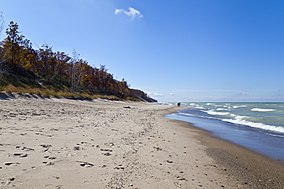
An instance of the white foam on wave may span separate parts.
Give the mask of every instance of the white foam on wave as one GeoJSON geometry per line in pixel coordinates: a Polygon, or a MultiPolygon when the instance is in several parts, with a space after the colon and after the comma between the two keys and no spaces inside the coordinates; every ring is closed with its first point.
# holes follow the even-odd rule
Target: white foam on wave
{"type": "Polygon", "coordinates": [[[224,107],[224,105],[217,104],[211,103],[206,103],[207,106],[220,107],[224,107]]]}
{"type": "Polygon", "coordinates": [[[246,105],[242,105],[236,106],[238,105],[232,107],[235,108],[233,109],[248,107],[246,105]]]}
{"type": "Polygon", "coordinates": [[[224,108],[218,108],[215,110],[220,111],[228,111],[228,109],[224,108]]]}
{"type": "Polygon", "coordinates": [[[248,117],[246,116],[242,116],[234,114],[230,114],[230,116],[235,117],[237,119],[243,119],[248,117]]]}
{"type": "Polygon", "coordinates": [[[210,119],[221,120],[219,118],[204,116],[200,115],[196,115],[187,113],[179,112],[178,115],[187,116],[195,117],[199,118],[203,118],[210,119]]]}
{"type": "Polygon", "coordinates": [[[245,120],[242,119],[246,117],[244,116],[236,116],[235,119],[222,119],[222,121],[228,122],[241,125],[249,126],[255,128],[271,131],[275,132],[284,133],[284,127],[268,125],[262,123],[258,123],[245,120]]]}
{"type": "Polygon", "coordinates": [[[179,112],[178,115],[190,116],[194,116],[194,115],[187,113],[179,112]]]}
{"type": "Polygon", "coordinates": [[[228,115],[231,113],[227,112],[218,112],[211,110],[207,111],[203,111],[206,112],[207,114],[214,115],[228,115]]]}
{"type": "Polygon", "coordinates": [[[268,135],[276,137],[284,138],[284,136],[280,135],[278,135],[267,133],[268,135]]]}
{"type": "Polygon", "coordinates": [[[241,119],[248,118],[247,116],[242,116],[238,115],[234,117],[237,119],[241,119]]]}
{"type": "Polygon", "coordinates": [[[199,109],[203,109],[205,108],[201,106],[197,106],[194,108],[199,109]]]}
{"type": "Polygon", "coordinates": [[[271,112],[276,110],[274,109],[264,109],[258,108],[254,108],[252,109],[251,110],[251,111],[260,112],[271,112]]]}

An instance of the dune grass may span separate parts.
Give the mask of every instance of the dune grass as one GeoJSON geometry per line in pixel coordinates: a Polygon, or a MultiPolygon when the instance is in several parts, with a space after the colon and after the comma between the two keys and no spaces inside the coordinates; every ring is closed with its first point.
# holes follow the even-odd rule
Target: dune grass
{"type": "Polygon", "coordinates": [[[111,101],[118,100],[123,100],[113,95],[105,95],[97,94],[93,95],[86,93],[71,92],[67,91],[60,91],[52,89],[41,88],[21,87],[17,87],[13,85],[10,84],[6,86],[0,86],[0,91],[10,93],[27,94],[31,94],[38,95],[44,97],[50,97],[61,98],[74,99],[89,100],[96,99],[100,99],[113,100],[111,101]]]}

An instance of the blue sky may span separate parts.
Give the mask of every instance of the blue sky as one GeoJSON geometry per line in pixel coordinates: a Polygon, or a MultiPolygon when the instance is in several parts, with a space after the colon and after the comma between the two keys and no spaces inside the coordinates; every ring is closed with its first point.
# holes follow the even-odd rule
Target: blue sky
{"type": "Polygon", "coordinates": [[[177,0],[52,0],[47,1],[29,0],[0,0],[0,9],[3,13],[6,27],[10,20],[18,22],[21,32],[32,41],[35,47],[46,43],[52,46],[54,50],[64,51],[71,55],[73,48],[79,53],[81,58],[88,60],[90,64],[94,66],[105,65],[114,76],[119,79],[125,78],[132,87],[142,89],[160,101],[284,101],[284,1],[280,0],[177,0]]]}

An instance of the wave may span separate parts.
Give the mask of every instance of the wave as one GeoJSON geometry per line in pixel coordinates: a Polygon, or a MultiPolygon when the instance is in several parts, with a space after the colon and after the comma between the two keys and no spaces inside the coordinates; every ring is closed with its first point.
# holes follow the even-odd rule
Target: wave
{"type": "Polygon", "coordinates": [[[176,114],[189,116],[194,116],[194,115],[186,113],[180,112],[179,112],[176,114]]]}
{"type": "Polygon", "coordinates": [[[201,106],[197,106],[194,108],[199,109],[203,109],[205,108],[201,106]]]}
{"type": "Polygon", "coordinates": [[[229,109],[223,108],[218,108],[215,110],[220,111],[227,111],[229,109]]]}
{"type": "Polygon", "coordinates": [[[203,111],[206,112],[207,114],[214,115],[228,115],[231,113],[227,112],[216,112],[212,110],[208,110],[210,111],[203,111]]]}
{"type": "Polygon", "coordinates": [[[192,106],[197,109],[206,109],[198,104],[194,103],[193,103],[188,104],[191,106],[192,106]]]}
{"type": "Polygon", "coordinates": [[[267,133],[267,135],[273,136],[276,137],[284,138],[284,136],[283,135],[279,135],[267,133]]]}
{"type": "Polygon", "coordinates": [[[246,105],[242,105],[236,106],[238,105],[232,107],[235,108],[233,109],[248,107],[246,105]]]}
{"type": "Polygon", "coordinates": [[[249,126],[255,128],[261,129],[274,132],[284,133],[284,127],[278,126],[267,125],[262,123],[258,123],[244,120],[241,118],[244,118],[244,116],[238,116],[234,119],[222,119],[222,121],[228,122],[241,125],[249,126]]]}
{"type": "Polygon", "coordinates": [[[239,119],[250,118],[247,116],[242,116],[238,115],[234,117],[236,118],[234,119],[239,119]]]}
{"type": "Polygon", "coordinates": [[[284,137],[282,135],[284,132],[284,127],[278,126],[268,125],[263,123],[259,123],[245,120],[244,119],[249,117],[245,116],[242,116],[234,114],[231,114],[227,112],[215,112],[212,110],[208,110],[210,111],[203,111],[211,115],[229,115],[233,117],[234,118],[228,119],[221,119],[216,117],[204,116],[196,115],[188,113],[184,113],[180,112],[178,113],[179,115],[196,117],[209,119],[213,119],[231,123],[241,125],[247,126],[251,127],[268,131],[272,132],[281,133],[280,137],[284,137]]]}
{"type": "Polygon", "coordinates": [[[271,112],[276,110],[274,109],[264,109],[258,108],[254,108],[252,109],[251,110],[251,111],[260,112],[271,112]]]}
{"type": "Polygon", "coordinates": [[[188,113],[179,112],[178,115],[185,116],[195,117],[199,118],[212,119],[217,120],[221,120],[219,118],[207,116],[197,115],[192,114],[188,113]]]}

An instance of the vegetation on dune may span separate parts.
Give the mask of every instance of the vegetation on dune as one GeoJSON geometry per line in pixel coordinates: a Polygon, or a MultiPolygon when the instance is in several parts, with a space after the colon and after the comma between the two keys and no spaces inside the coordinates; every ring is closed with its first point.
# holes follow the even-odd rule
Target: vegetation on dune
{"type": "Polygon", "coordinates": [[[100,68],[93,67],[85,60],[78,58],[78,54],[74,51],[72,57],[71,57],[64,52],[54,52],[51,46],[44,44],[38,49],[34,49],[31,42],[20,33],[18,24],[14,22],[10,22],[9,26],[6,31],[6,38],[0,43],[0,90],[12,92],[38,94],[45,96],[60,96],[68,98],[84,97],[87,98],[104,98],[116,100],[121,99],[155,102],[155,100],[150,98],[142,91],[135,89],[131,89],[125,80],[119,81],[114,79],[113,75],[109,73],[105,66],[100,66],[100,68]]]}

